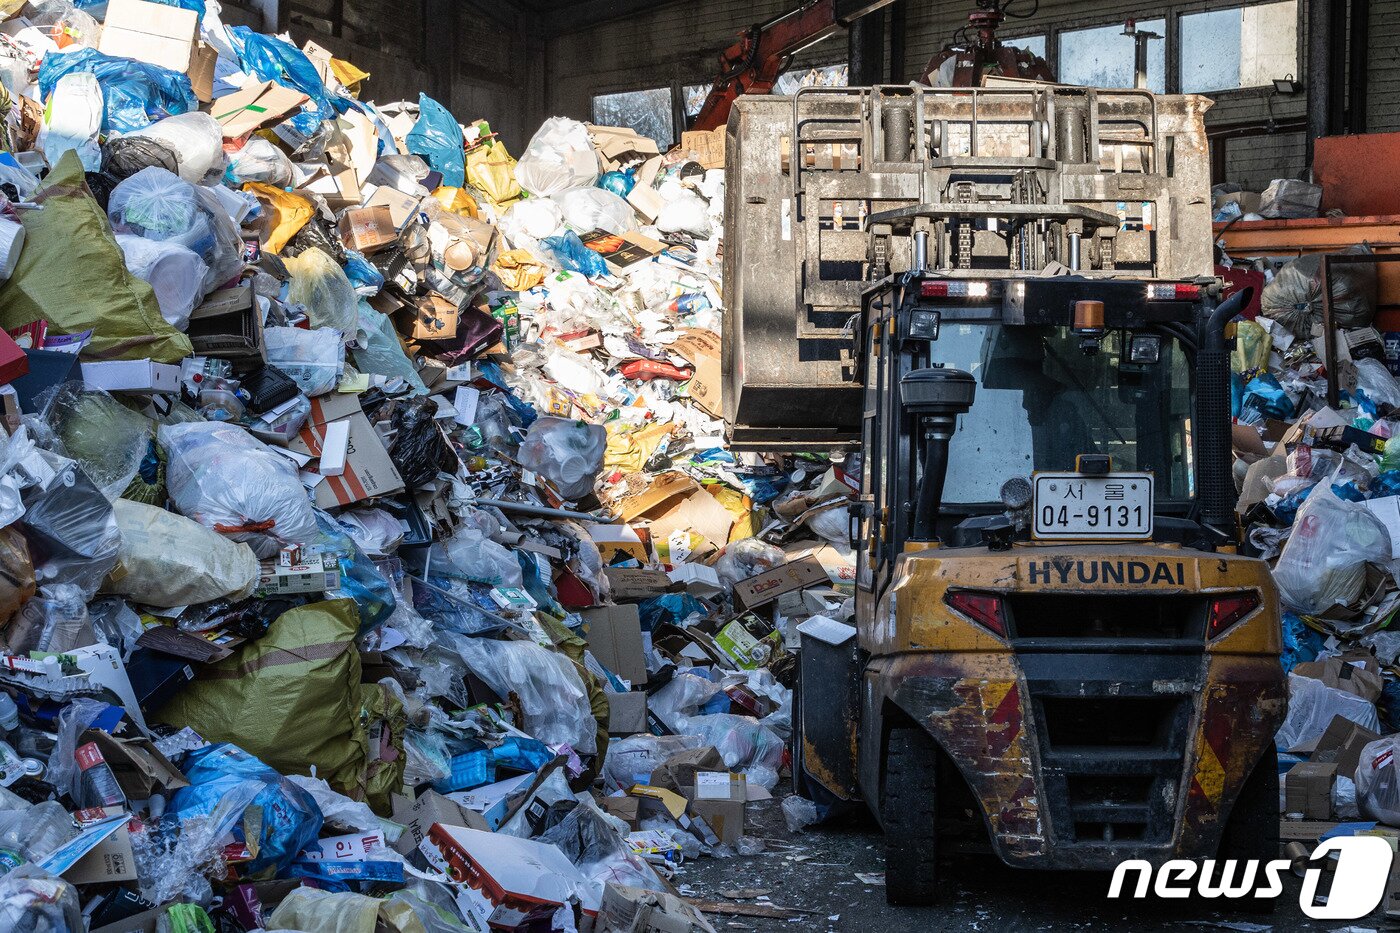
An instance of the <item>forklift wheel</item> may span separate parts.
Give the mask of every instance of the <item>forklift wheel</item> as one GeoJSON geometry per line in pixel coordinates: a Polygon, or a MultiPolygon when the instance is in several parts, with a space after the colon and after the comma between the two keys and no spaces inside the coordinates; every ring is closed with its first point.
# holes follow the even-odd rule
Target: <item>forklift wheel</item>
{"type": "MultiPolygon", "coordinates": [[[[1271,742],[1240,791],[1223,833],[1218,855],[1218,860],[1258,860],[1262,863],[1279,857],[1278,803],[1279,785],[1276,747],[1271,742]]],[[[1234,905],[1249,912],[1266,913],[1274,909],[1277,899],[1248,897],[1237,900],[1234,905]]],[[[1261,872],[1256,884],[1261,886],[1265,883],[1261,872]]]]}
{"type": "Polygon", "coordinates": [[[928,905],[935,901],[937,882],[935,816],[936,812],[935,745],[923,729],[913,727],[893,729],[889,735],[882,812],[885,833],[886,877],[886,898],[891,905],[928,905]]]}

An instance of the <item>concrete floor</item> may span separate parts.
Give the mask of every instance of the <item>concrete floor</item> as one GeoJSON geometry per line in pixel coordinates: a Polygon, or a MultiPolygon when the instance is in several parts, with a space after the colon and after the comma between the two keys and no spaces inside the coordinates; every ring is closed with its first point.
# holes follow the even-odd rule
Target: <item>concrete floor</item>
{"type": "Polygon", "coordinates": [[[709,914],[716,931],[858,931],[864,933],[915,931],[982,931],[989,933],[1020,933],[1024,931],[1124,931],[1236,930],[1240,933],[1356,929],[1400,929],[1385,922],[1379,909],[1370,917],[1350,923],[1313,921],[1303,916],[1298,907],[1299,879],[1285,874],[1286,892],[1271,915],[1218,909],[1201,901],[1133,903],[1107,900],[1109,875],[1014,871],[990,856],[965,856],[947,865],[945,902],[925,909],[887,906],[883,885],[860,880],[856,873],[883,878],[883,843],[877,824],[865,813],[794,835],[786,830],[778,800],[789,791],[784,781],[772,801],[748,805],[747,834],[764,839],[768,850],[757,856],[726,859],[703,858],[685,863],[673,881],[690,898],[742,904],[770,904],[810,911],[792,920],[709,914]]]}

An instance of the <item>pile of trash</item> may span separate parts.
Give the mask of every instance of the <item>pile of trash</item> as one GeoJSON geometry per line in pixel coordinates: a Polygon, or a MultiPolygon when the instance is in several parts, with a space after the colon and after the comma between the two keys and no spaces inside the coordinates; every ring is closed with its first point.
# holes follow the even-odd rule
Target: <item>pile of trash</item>
{"type": "Polygon", "coordinates": [[[718,407],[724,135],[691,132],[669,153],[632,131],[550,118],[515,157],[484,119],[464,125],[429,97],[377,106],[360,98],[371,77],[322,48],[223,24],[216,0],[0,3],[0,624],[0,927],[63,930],[615,930],[648,915],[667,929],[711,929],[668,883],[685,858],[755,853],[763,844],[745,833],[745,805],[768,798],[787,762],[796,624],[815,616],[849,620],[854,569],[845,516],[854,480],[827,457],[776,458],[727,451],[718,407]]]}
{"type": "MultiPolygon", "coordinates": [[[[1234,446],[1238,509],[1252,552],[1271,561],[1283,605],[1283,665],[1289,673],[1289,716],[1276,738],[1283,781],[1281,811],[1287,818],[1329,821],[1376,821],[1400,827],[1400,775],[1394,752],[1400,745],[1400,456],[1400,384],[1377,323],[1377,267],[1363,263],[1334,266],[1331,294],[1336,362],[1329,372],[1322,314],[1321,262],[1315,254],[1288,261],[1279,267],[1238,265],[1228,274],[1252,277],[1257,290],[1253,306],[1233,326],[1234,446]],[[1329,379],[1337,380],[1337,407],[1327,405],[1329,379]]],[[[1353,252],[1370,252],[1362,243],[1353,252]]]]}

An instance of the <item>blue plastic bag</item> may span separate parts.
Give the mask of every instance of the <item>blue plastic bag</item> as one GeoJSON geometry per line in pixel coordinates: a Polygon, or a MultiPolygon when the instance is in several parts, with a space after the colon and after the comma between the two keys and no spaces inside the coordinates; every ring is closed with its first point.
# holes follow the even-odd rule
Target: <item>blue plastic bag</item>
{"type": "Polygon", "coordinates": [[[404,139],[409,152],[423,157],[432,169],[442,174],[444,186],[461,188],[465,182],[465,152],[463,135],[454,117],[440,104],[425,94],[419,94],[419,118],[404,139]]]}
{"type": "Polygon", "coordinates": [[[606,261],[600,254],[584,245],[576,233],[570,230],[559,236],[548,237],[541,241],[565,270],[582,274],[590,278],[606,277],[610,274],[606,261]]]}
{"type": "Polygon", "coordinates": [[[316,517],[319,533],[317,543],[323,550],[336,556],[340,572],[340,585],[337,591],[327,591],[327,597],[341,597],[353,599],[358,607],[361,633],[377,627],[392,615],[397,603],[393,588],[369,558],[327,513],[316,509],[316,517]]]}
{"type": "Polygon", "coordinates": [[[1251,409],[1269,418],[1287,420],[1293,417],[1295,406],[1274,375],[1265,373],[1252,379],[1245,385],[1245,392],[1242,402],[1242,411],[1251,409]]]}
{"type": "Polygon", "coordinates": [[[312,135],[322,121],[333,118],[337,111],[315,67],[303,51],[282,40],[255,32],[248,27],[236,26],[227,30],[232,37],[243,69],[261,80],[273,81],[306,94],[310,99],[290,122],[295,130],[305,136],[312,135]]]}
{"type": "MultiPolygon", "coordinates": [[[[251,876],[271,867],[280,871],[288,866],[300,851],[318,838],[323,819],[320,809],[310,794],[258,759],[230,743],[219,743],[187,753],[182,769],[191,786],[177,790],[167,810],[182,820],[211,814],[225,793],[246,782],[257,782],[264,785],[250,804],[261,808],[261,833],[257,847],[258,855],[245,869],[251,876]]],[[[244,825],[242,821],[233,828],[240,839],[244,825]]]]}
{"type": "Polygon", "coordinates": [[[41,96],[48,98],[61,76],[71,73],[91,73],[97,78],[104,97],[104,112],[101,127],[103,133],[137,131],[165,117],[196,110],[198,103],[187,76],[158,66],[130,59],[108,56],[85,46],[77,51],[46,55],[40,68],[38,81],[41,96]]]}
{"type": "Polygon", "coordinates": [[[602,174],[597,182],[597,186],[621,197],[625,198],[635,185],[635,178],[632,170],[622,171],[614,170],[602,174]]]}

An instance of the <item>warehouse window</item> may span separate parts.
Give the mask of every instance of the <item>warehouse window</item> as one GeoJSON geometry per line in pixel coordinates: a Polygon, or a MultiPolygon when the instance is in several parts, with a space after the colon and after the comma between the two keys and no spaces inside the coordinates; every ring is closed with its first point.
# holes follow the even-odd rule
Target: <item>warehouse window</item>
{"type": "Polygon", "coordinates": [[[641,135],[651,138],[665,151],[675,142],[674,119],[672,108],[672,92],[669,87],[644,90],[601,95],[593,97],[593,123],[600,125],[629,127],[641,135]]]}
{"type": "Polygon", "coordinates": [[[1044,59],[1047,53],[1047,36],[1043,34],[1001,39],[1002,44],[1027,51],[1037,57],[1044,59]]]}
{"type": "Polygon", "coordinates": [[[686,118],[693,118],[699,114],[713,86],[711,83],[696,85],[685,85],[682,90],[686,118]]]}
{"type": "MultiPolygon", "coordinates": [[[[1110,88],[1129,88],[1134,86],[1135,38],[1125,34],[1121,23],[1108,26],[1068,31],[1060,33],[1058,46],[1059,78],[1063,83],[1110,88]]],[[[1159,94],[1165,92],[1165,39],[1151,39],[1148,45],[1148,89],[1159,94]]],[[[1166,24],[1164,19],[1137,22],[1137,31],[1166,36],[1166,24]]]]}
{"type": "Polygon", "coordinates": [[[1270,85],[1273,80],[1297,74],[1297,0],[1184,15],[1180,19],[1180,50],[1181,90],[1186,93],[1205,92],[1270,85]]]}
{"type": "Polygon", "coordinates": [[[773,93],[781,95],[792,95],[799,87],[846,87],[849,81],[848,64],[842,63],[828,66],[794,69],[781,75],[774,86],[773,93]]]}

